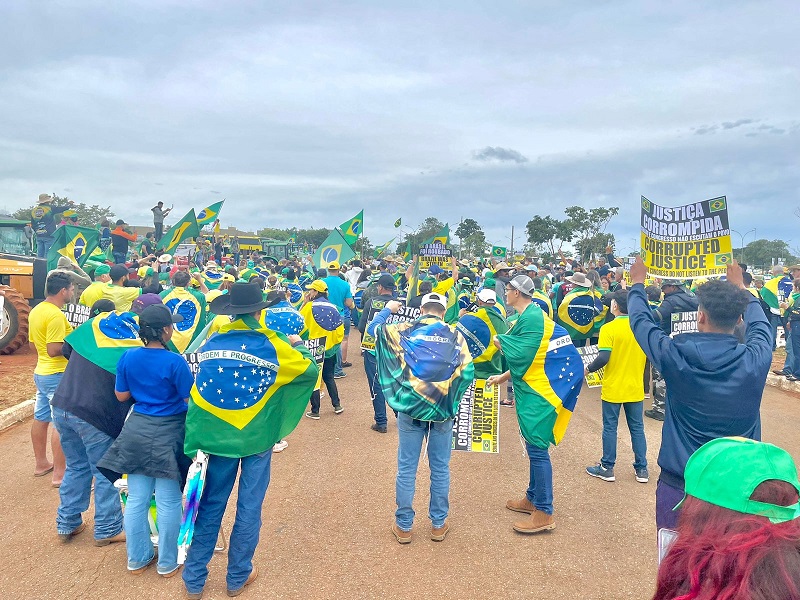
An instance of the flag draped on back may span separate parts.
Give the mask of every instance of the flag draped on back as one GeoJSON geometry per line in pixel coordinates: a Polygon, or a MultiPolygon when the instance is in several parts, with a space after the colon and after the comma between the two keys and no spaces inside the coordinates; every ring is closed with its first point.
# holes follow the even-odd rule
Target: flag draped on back
{"type": "Polygon", "coordinates": [[[537,447],[545,449],[551,444],[558,444],[563,437],[577,402],[583,379],[583,368],[582,360],[565,329],[544,316],[542,311],[530,305],[517,319],[506,334],[499,335],[502,350],[510,370],[517,404],[517,416],[521,431],[526,441],[537,447]]]}
{"type": "Polygon", "coordinates": [[[508,325],[497,308],[490,307],[481,307],[475,312],[466,314],[460,318],[457,327],[465,337],[475,368],[475,378],[484,379],[503,372],[502,355],[494,344],[493,339],[495,335],[503,334],[508,331],[508,325]]]}
{"type": "Polygon", "coordinates": [[[792,287],[792,283],[790,278],[778,276],[766,281],[761,291],[761,296],[765,303],[771,308],[779,310],[779,303],[784,301],[791,296],[792,287]]]}
{"type": "Polygon", "coordinates": [[[352,246],[363,232],[363,209],[356,216],[340,225],[341,234],[348,244],[352,246]]]}
{"type": "Polygon", "coordinates": [[[344,337],[344,322],[336,306],[327,300],[319,298],[305,304],[300,310],[305,326],[299,335],[304,339],[326,338],[325,357],[329,357],[335,354],[344,337]]]}
{"type": "Polygon", "coordinates": [[[168,344],[171,348],[180,353],[184,353],[191,343],[205,326],[206,322],[206,301],[200,294],[196,295],[186,288],[180,287],[175,287],[161,293],[162,300],[172,314],[178,314],[183,317],[183,321],[174,324],[172,338],[168,344]]]}
{"type": "Polygon", "coordinates": [[[199,227],[195,215],[194,209],[191,209],[184,217],[169,229],[159,241],[156,246],[156,250],[162,249],[167,253],[173,253],[175,249],[185,239],[196,237],[199,235],[199,227]]]}
{"type": "Polygon", "coordinates": [[[201,227],[211,223],[218,219],[224,200],[211,205],[201,210],[196,216],[197,224],[201,227]]]}
{"type": "Polygon", "coordinates": [[[425,241],[424,244],[428,244],[439,243],[446,245],[450,243],[449,230],[449,225],[445,225],[438,234],[425,241]]]}
{"type": "Polygon", "coordinates": [[[264,328],[252,317],[244,316],[223,327],[206,341],[199,351],[199,371],[192,391],[186,421],[184,452],[191,457],[198,450],[219,456],[242,457],[264,452],[294,430],[302,416],[318,379],[319,369],[305,346],[293,347],[284,335],[264,328]]]}
{"type": "Polygon", "coordinates": [[[474,379],[474,368],[469,349],[463,335],[434,316],[423,316],[412,322],[378,326],[376,333],[376,353],[379,383],[390,406],[395,410],[424,421],[445,421],[454,417],[457,412],[460,400],[474,379]]]}
{"type": "Polygon", "coordinates": [[[136,315],[129,312],[109,312],[93,317],[77,328],[65,338],[75,352],[106,371],[116,374],[117,363],[124,352],[131,348],[143,347],[143,343],[139,337],[139,328],[136,315]]]}
{"type": "Polygon", "coordinates": [[[66,257],[74,264],[82,266],[93,252],[99,247],[99,241],[100,233],[95,229],[70,225],[64,225],[57,228],[54,234],[53,243],[47,255],[47,265],[48,271],[57,268],[58,259],[62,256],[66,257]]]}
{"type": "Polygon", "coordinates": [[[550,319],[554,318],[553,308],[552,303],[549,297],[543,292],[537,289],[533,294],[532,298],[532,302],[539,306],[542,310],[550,319]]]}
{"type": "Polygon", "coordinates": [[[328,236],[313,256],[313,262],[319,268],[327,268],[328,264],[332,262],[337,262],[341,264],[353,258],[355,254],[348,244],[346,240],[338,230],[334,230],[328,236]]]}
{"type": "Polygon", "coordinates": [[[585,339],[591,337],[593,329],[598,328],[604,321],[607,309],[601,300],[602,296],[599,290],[590,291],[588,288],[576,287],[565,296],[558,308],[558,321],[567,331],[573,340],[585,339]]]}

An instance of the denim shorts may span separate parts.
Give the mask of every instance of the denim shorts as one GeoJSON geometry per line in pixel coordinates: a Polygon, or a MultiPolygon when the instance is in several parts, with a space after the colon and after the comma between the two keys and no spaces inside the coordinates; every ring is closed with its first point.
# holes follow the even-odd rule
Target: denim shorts
{"type": "Polygon", "coordinates": [[[37,390],[35,402],[34,415],[35,420],[49,423],[52,422],[52,412],[50,403],[64,373],[57,373],[49,375],[42,375],[34,374],[34,382],[37,390]]]}

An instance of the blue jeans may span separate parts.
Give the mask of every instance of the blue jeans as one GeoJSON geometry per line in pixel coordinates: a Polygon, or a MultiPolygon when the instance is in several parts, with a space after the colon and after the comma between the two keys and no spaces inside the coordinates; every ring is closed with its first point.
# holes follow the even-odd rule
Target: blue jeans
{"type": "Polygon", "coordinates": [[[771,329],[772,333],[773,347],[773,352],[777,347],[777,328],[782,325],[782,321],[780,316],[772,313],[769,316],[769,322],[771,329]]]}
{"type": "Polygon", "coordinates": [[[418,421],[403,413],[398,413],[398,471],[396,481],[396,497],[397,509],[395,514],[397,526],[404,531],[408,531],[412,528],[415,512],[412,508],[418,465],[424,439],[428,438],[427,452],[431,474],[429,514],[433,528],[443,527],[449,511],[449,498],[450,476],[449,463],[451,454],[453,433],[453,420],[438,422],[418,421]]]}
{"type": "Polygon", "coordinates": [[[115,264],[124,264],[126,260],[127,253],[119,252],[113,252],[112,250],[112,254],[114,261],[115,264]]]}
{"type": "Polygon", "coordinates": [[[155,491],[156,499],[156,521],[159,535],[157,571],[163,575],[177,569],[177,543],[182,517],[182,491],[177,480],[150,477],[136,474],[128,474],[128,497],[124,515],[124,523],[126,535],[126,544],[129,570],[135,570],[145,566],[153,560],[154,548],[151,541],[148,514],[150,510],[152,496],[155,491]]]}
{"type": "Polygon", "coordinates": [[[262,453],[240,458],[232,458],[210,455],[203,493],[200,500],[193,538],[187,557],[182,576],[188,593],[198,593],[203,590],[208,574],[207,566],[214,552],[223,516],[241,463],[235,522],[230,536],[226,582],[228,590],[238,590],[243,586],[253,569],[252,560],[260,536],[262,506],[269,483],[272,449],[262,453]]]}
{"type": "Polygon", "coordinates": [[[624,408],[625,415],[631,437],[632,448],[634,455],[633,469],[647,468],[646,443],[643,421],[643,401],[634,402],[618,403],[602,401],[603,432],[602,437],[603,455],[601,461],[602,466],[613,469],[616,461],[617,439],[618,425],[621,407],[624,408]]]}
{"type": "Polygon", "coordinates": [[[94,537],[99,540],[115,536],[121,532],[123,527],[123,517],[118,492],[109,479],[98,472],[96,465],[113,443],[114,439],[71,413],[59,408],[53,408],[53,423],[59,434],[63,451],[66,458],[66,470],[59,490],[60,500],[56,518],[57,534],[67,534],[72,532],[83,523],[81,513],[89,509],[91,492],[92,478],[96,481],[94,494],[95,498],[94,537]]]}
{"type": "Polygon", "coordinates": [[[49,236],[37,236],[36,238],[37,258],[47,258],[47,255],[53,243],[53,238],[49,236]]]}
{"type": "Polygon", "coordinates": [[[52,411],[50,403],[63,375],[63,372],[49,375],[39,375],[34,373],[34,381],[37,392],[35,401],[34,416],[35,420],[49,423],[52,422],[52,411]]]}
{"type": "Polygon", "coordinates": [[[553,493],[552,466],[548,450],[534,446],[526,441],[525,445],[530,461],[530,477],[529,486],[526,492],[526,496],[536,509],[549,515],[553,515],[553,493]]]}
{"type": "Polygon", "coordinates": [[[800,371],[800,321],[793,321],[786,346],[787,356],[784,370],[796,376],[800,371]],[[796,327],[798,331],[794,331],[796,327]]]}
{"type": "Polygon", "coordinates": [[[656,522],[657,530],[663,528],[677,530],[678,521],[680,514],[680,510],[677,511],[673,510],[676,506],[684,497],[684,491],[669,485],[659,479],[656,489],[656,522]]]}
{"type": "Polygon", "coordinates": [[[387,426],[387,421],[386,403],[384,395],[377,378],[377,363],[375,355],[367,351],[363,351],[362,353],[366,375],[367,377],[374,410],[374,418],[377,425],[383,427],[387,426]]]}

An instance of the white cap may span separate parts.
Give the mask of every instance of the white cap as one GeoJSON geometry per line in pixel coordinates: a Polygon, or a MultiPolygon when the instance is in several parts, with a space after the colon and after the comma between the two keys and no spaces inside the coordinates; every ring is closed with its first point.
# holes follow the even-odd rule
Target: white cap
{"type": "Polygon", "coordinates": [[[490,289],[482,289],[477,295],[477,299],[482,301],[486,303],[490,303],[495,304],[497,300],[497,296],[495,291],[490,289]]]}
{"type": "Polygon", "coordinates": [[[447,304],[445,296],[437,293],[429,293],[422,297],[421,301],[420,306],[423,306],[429,303],[435,303],[439,304],[443,308],[447,309],[447,304]]]}

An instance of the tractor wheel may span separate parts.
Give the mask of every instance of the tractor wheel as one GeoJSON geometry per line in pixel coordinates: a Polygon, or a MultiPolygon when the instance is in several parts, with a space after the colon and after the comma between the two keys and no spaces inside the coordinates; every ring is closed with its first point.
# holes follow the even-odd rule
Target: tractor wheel
{"type": "Polygon", "coordinates": [[[0,295],[4,296],[3,309],[0,313],[0,355],[5,355],[13,353],[28,342],[28,316],[30,312],[30,306],[24,296],[14,289],[4,285],[0,285],[0,295]]]}

